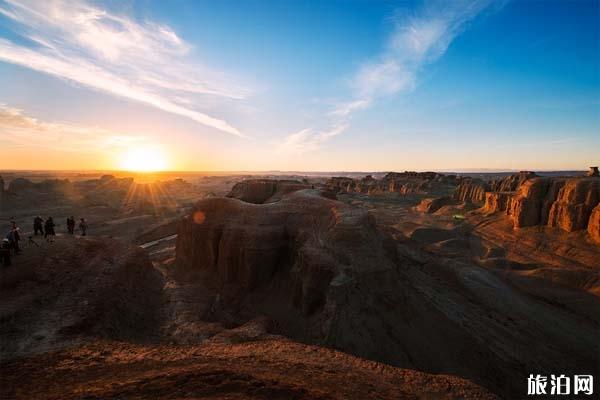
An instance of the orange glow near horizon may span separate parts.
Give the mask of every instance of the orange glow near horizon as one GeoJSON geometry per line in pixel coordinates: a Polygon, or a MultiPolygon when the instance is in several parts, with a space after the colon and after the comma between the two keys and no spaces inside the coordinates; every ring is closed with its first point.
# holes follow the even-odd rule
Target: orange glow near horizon
{"type": "Polygon", "coordinates": [[[119,165],[120,168],[127,171],[138,172],[158,172],[166,170],[168,167],[167,159],[163,151],[158,147],[134,147],[127,150],[120,156],[119,165]]]}

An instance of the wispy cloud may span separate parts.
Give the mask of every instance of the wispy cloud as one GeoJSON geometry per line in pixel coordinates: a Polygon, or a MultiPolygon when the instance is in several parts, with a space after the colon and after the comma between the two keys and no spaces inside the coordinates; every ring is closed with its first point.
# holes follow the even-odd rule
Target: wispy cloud
{"type": "MultiPolygon", "coordinates": [[[[350,99],[338,102],[328,114],[334,127],[348,127],[348,121],[355,112],[371,107],[376,100],[412,91],[416,87],[419,75],[423,68],[442,57],[454,39],[463,32],[469,22],[491,6],[501,4],[506,1],[488,0],[467,0],[439,1],[428,1],[415,13],[398,15],[395,19],[394,30],[388,38],[383,50],[377,57],[364,63],[349,79],[349,84],[352,95],[350,99]]],[[[292,148],[291,144],[295,144],[296,151],[304,151],[317,148],[331,136],[306,129],[287,137],[284,141],[288,148],[292,148]]]]}
{"type": "Polygon", "coordinates": [[[366,63],[358,70],[350,80],[354,95],[352,100],[342,103],[333,110],[344,116],[354,110],[366,108],[374,101],[383,97],[411,91],[415,88],[419,74],[424,67],[435,62],[443,56],[454,39],[463,32],[468,22],[472,20],[493,4],[500,4],[494,0],[457,0],[453,1],[428,1],[417,13],[399,15],[396,19],[394,30],[388,39],[383,51],[377,58],[366,63]],[[360,107],[352,106],[360,103],[360,107]]]}
{"type": "Polygon", "coordinates": [[[278,148],[280,151],[300,153],[317,150],[323,143],[340,134],[347,128],[347,124],[339,124],[341,125],[333,126],[331,129],[323,131],[316,131],[312,129],[304,129],[296,133],[287,136],[283,142],[278,143],[278,148]]]}
{"type": "Polygon", "coordinates": [[[22,110],[0,103],[0,143],[4,148],[19,147],[50,149],[60,151],[86,153],[94,153],[111,150],[127,148],[133,144],[141,144],[147,140],[142,136],[128,135],[96,127],[83,126],[65,123],[41,121],[27,114],[22,110]]]}
{"type": "Polygon", "coordinates": [[[150,105],[164,111],[189,118],[200,123],[237,136],[243,136],[237,129],[224,120],[213,117],[193,108],[193,97],[198,96],[231,99],[243,99],[250,94],[250,90],[235,83],[234,79],[225,74],[190,61],[190,46],[169,27],[153,22],[138,22],[125,16],[115,14],[85,2],[68,0],[24,1],[0,0],[0,15],[12,20],[18,28],[17,33],[32,42],[28,46],[0,38],[0,61],[16,64],[72,81],[90,88],[150,105]]]}

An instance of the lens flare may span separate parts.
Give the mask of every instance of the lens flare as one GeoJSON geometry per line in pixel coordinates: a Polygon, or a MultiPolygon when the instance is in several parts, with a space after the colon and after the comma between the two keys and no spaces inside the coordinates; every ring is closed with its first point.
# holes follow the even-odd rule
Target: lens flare
{"type": "Polygon", "coordinates": [[[200,225],[203,224],[205,222],[206,216],[202,211],[196,211],[193,215],[194,224],[195,223],[200,225]]]}

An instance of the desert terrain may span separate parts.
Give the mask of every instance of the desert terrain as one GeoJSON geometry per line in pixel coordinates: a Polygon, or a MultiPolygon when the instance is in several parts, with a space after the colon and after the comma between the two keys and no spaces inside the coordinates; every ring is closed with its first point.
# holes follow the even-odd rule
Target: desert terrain
{"type": "Polygon", "coordinates": [[[92,172],[0,171],[0,223],[3,237],[14,222],[20,227],[22,252],[0,269],[0,397],[14,399],[199,398],[224,399],[512,399],[527,398],[527,377],[531,374],[600,375],[600,176],[591,171],[469,173],[404,172],[362,173],[177,173],[143,174],[92,172]],[[55,219],[57,235],[49,241],[33,233],[33,219],[38,216],[55,219]],[[68,234],[65,221],[70,216],[88,220],[87,236],[68,234]]]}

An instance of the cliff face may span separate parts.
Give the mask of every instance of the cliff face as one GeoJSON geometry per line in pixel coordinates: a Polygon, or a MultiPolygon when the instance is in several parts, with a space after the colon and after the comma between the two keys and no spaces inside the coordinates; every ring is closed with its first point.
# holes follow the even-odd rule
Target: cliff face
{"type": "Polygon", "coordinates": [[[515,174],[509,176],[499,180],[495,180],[490,183],[490,190],[496,192],[512,192],[517,190],[526,180],[537,177],[536,173],[529,171],[520,171],[519,173],[515,174]]]}
{"type": "Polygon", "coordinates": [[[485,202],[482,210],[486,213],[492,213],[502,211],[506,212],[510,206],[511,198],[511,194],[504,192],[485,192],[485,202]]]}
{"type": "Polygon", "coordinates": [[[341,272],[341,266],[349,263],[353,269],[362,270],[372,269],[372,265],[384,266],[386,262],[374,223],[366,211],[356,210],[350,213],[348,207],[339,202],[321,196],[318,191],[309,190],[289,194],[280,201],[262,205],[257,205],[226,198],[213,198],[199,201],[188,218],[181,221],[178,230],[176,254],[179,268],[188,272],[208,273],[231,292],[236,294],[258,290],[274,283],[288,287],[286,304],[294,304],[303,315],[309,315],[324,305],[330,280],[341,272]]]}
{"type": "Polygon", "coordinates": [[[547,178],[535,178],[526,181],[520,186],[517,194],[511,197],[509,206],[507,212],[510,215],[514,225],[517,228],[536,225],[540,224],[542,217],[542,204],[545,198],[551,180],[547,178]]]}
{"type": "MultiPolygon", "coordinates": [[[[600,201],[600,177],[586,177],[563,178],[557,177],[539,177],[532,173],[523,172],[511,176],[499,181],[490,183],[489,190],[484,192],[485,202],[481,210],[487,213],[503,212],[508,215],[515,228],[519,228],[538,225],[545,225],[559,228],[568,232],[588,229],[592,238],[600,243],[595,233],[595,222],[593,218],[597,218],[593,211],[600,201]]],[[[453,197],[459,200],[475,202],[480,199],[483,186],[480,182],[464,181],[457,189],[453,197]]]]}
{"type": "Polygon", "coordinates": [[[476,204],[482,204],[485,200],[485,193],[491,189],[488,184],[482,180],[478,179],[465,178],[461,182],[456,189],[453,195],[453,198],[458,201],[469,202],[476,204]]]}
{"type": "Polygon", "coordinates": [[[588,232],[591,238],[596,242],[600,243],[600,204],[593,209],[588,224],[588,232]]]}
{"type": "Polygon", "coordinates": [[[511,198],[508,213],[513,221],[516,228],[537,225],[546,225],[559,228],[568,232],[587,229],[592,211],[600,201],[600,179],[595,177],[587,178],[536,178],[525,181],[520,187],[518,193],[511,198]]]}
{"type": "Polygon", "coordinates": [[[570,232],[587,228],[592,211],[600,201],[600,179],[596,178],[568,180],[560,189],[558,193],[557,200],[551,205],[548,221],[548,226],[556,226],[566,231],[570,232]]]}

